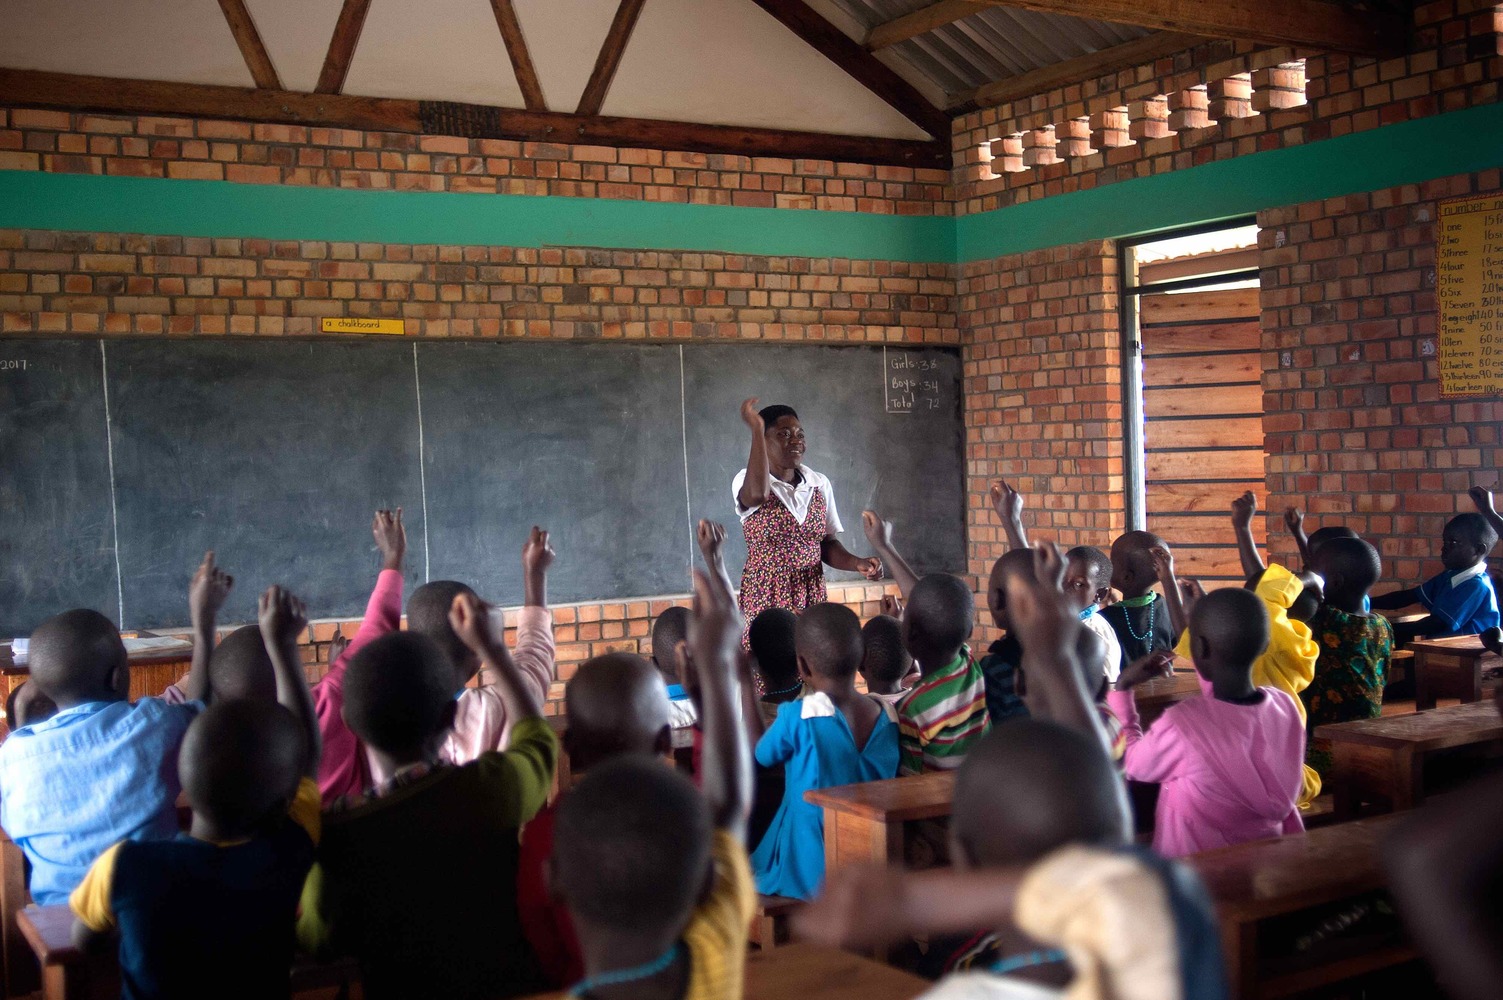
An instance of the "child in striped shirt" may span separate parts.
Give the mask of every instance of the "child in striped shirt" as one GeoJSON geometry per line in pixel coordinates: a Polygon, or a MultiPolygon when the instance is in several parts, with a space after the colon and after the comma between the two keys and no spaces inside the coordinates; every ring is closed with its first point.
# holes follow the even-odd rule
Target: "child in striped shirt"
{"type": "Polygon", "coordinates": [[[919,665],[923,678],[899,705],[900,775],[955,769],[989,728],[984,677],[965,643],[974,628],[974,598],[969,588],[962,580],[948,574],[933,574],[920,580],[909,595],[903,621],[904,644],[919,665]]]}

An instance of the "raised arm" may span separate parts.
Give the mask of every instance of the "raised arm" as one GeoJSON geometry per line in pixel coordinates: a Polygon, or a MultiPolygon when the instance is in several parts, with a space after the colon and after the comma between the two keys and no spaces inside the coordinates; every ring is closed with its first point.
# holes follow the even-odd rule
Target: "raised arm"
{"type": "Polygon", "coordinates": [[[1169,612],[1171,630],[1173,631],[1176,643],[1188,626],[1188,614],[1183,594],[1176,577],[1173,556],[1166,546],[1156,546],[1149,550],[1149,555],[1163,589],[1167,608],[1169,612]]]}
{"type": "Polygon", "coordinates": [[[522,554],[524,593],[524,606],[546,608],[548,604],[547,593],[547,573],[555,559],[556,554],[550,544],[549,532],[537,526],[532,526],[522,554]]]}
{"type": "Polygon", "coordinates": [[[514,725],[522,720],[542,718],[542,701],[524,678],[501,637],[491,635],[488,610],[473,593],[458,593],[449,612],[450,625],[462,642],[480,658],[483,670],[488,670],[494,678],[493,685],[502,702],[507,717],[514,725]]]}
{"type": "Polygon", "coordinates": [[[1019,548],[1028,548],[1029,544],[1022,521],[1022,513],[1025,504],[1023,495],[1015,489],[1005,480],[1000,480],[992,485],[989,494],[992,505],[997,514],[1006,534],[1009,550],[1019,548]]]}
{"type": "Polygon", "coordinates": [[[190,586],[190,613],[193,630],[193,647],[190,669],[183,694],[187,700],[203,701],[208,694],[208,663],[214,647],[217,614],[233,586],[233,578],[215,566],[214,552],[209,550],[195,573],[190,586]]]}
{"type": "Polygon", "coordinates": [[[1493,494],[1499,484],[1496,481],[1492,487],[1473,486],[1468,490],[1468,494],[1479,512],[1488,522],[1501,539],[1503,537],[1503,515],[1499,514],[1495,507],[1493,494]]]}
{"type": "Polygon", "coordinates": [[[1309,569],[1310,558],[1309,541],[1303,526],[1304,514],[1298,507],[1290,506],[1284,511],[1284,522],[1298,549],[1303,569],[1309,569]]]}
{"type": "Polygon", "coordinates": [[[918,577],[895,547],[892,540],[893,523],[884,520],[874,511],[867,510],[862,512],[863,529],[869,543],[898,585],[901,595],[906,599],[918,581],[918,577]]]}
{"type": "Polygon", "coordinates": [[[751,431],[751,442],[746,474],[738,493],[737,500],[743,510],[760,507],[767,500],[770,470],[765,437],[766,428],[758,412],[758,398],[749,398],[742,403],[740,413],[742,419],[751,431]]]}
{"type": "MultiPolygon", "coordinates": [[[[555,651],[551,613],[547,606],[547,572],[556,558],[549,532],[538,526],[532,526],[522,552],[524,606],[519,613],[513,659],[523,680],[529,685],[541,703],[555,674],[555,651]]],[[[505,731],[486,726],[484,736],[473,748],[472,757],[485,750],[505,749],[497,746],[505,731]]],[[[479,675],[479,684],[489,686],[497,680],[497,672],[482,665],[479,675]]]]}
{"type": "Polygon", "coordinates": [[[317,778],[321,753],[320,729],[299,654],[297,640],[307,625],[306,607],[301,600],[278,586],[272,586],[259,597],[258,621],[262,639],[274,669],[278,703],[292,713],[305,735],[307,754],[304,766],[304,774],[310,778],[317,778]]]}
{"type": "Polygon", "coordinates": [[[1251,529],[1252,521],[1257,511],[1257,503],[1255,495],[1249,490],[1232,501],[1231,519],[1238,546],[1238,550],[1244,576],[1249,577],[1266,569],[1264,561],[1257,548],[1251,529]]]}
{"type": "Polygon", "coordinates": [[[752,779],[751,754],[742,720],[740,685],[736,678],[736,660],[740,646],[741,619],[734,602],[719,590],[702,571],[694,570],[694,594],[688,640],[702,693],[701,725],[703,732],[702,787],[716,825],[744,842],[751,799],[752,779]]]}
{"type": "Polygon", "coordinates": [[[700,519],[697,524],[696,533],[697,542],[709,574],[710,582],[727,598],[733,595],[734,589],[724,560],[723,549],[726,531],[722,524],[705,519],[700,519]]]}
{"type": "Polygon", "coordinates": [[[796,937],[832,947],[866,950],[924,934],[972,933],[978,928],[998,928],[1012,924],[1016,898],[1027,868],[970,868],[963,870],[941,869],[912,872],[872,865],[853,865],[833,871],[821,896],[794,914],[793,925],[796,937]]]}

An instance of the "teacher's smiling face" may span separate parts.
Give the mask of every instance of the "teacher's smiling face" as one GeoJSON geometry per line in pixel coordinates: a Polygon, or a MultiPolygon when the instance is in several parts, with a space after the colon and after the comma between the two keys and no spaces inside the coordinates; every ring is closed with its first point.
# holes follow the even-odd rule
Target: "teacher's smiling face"
{"type": "Polygon", "coordinates": [[[796,416],[786,415],[781,417],[765,431],[769,464],[774,471],[796,469],[801,467],[806,445],[804,432],[796,416]]]}

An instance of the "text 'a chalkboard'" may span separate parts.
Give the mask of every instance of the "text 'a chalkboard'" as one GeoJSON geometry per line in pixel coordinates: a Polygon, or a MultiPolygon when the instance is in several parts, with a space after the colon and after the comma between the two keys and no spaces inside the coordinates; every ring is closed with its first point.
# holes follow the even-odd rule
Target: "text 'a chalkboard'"
{"type": "Polygon", "coordinates": [[[550,578],[550,598],[562,602],[684,593],[695,552],[692,526],[702,516],[728,524],[727,561],[736,580],[746,553],[729,485],[748,457],[749,434],[737,415],[742,398],[795,406],[808,434],[807,464],[831,478],[848,548],[865,554],[859,511],[873,506],[895,522],[897,539],[919,571],[965,569],[960,360],[954,349],[711,344],[637,345],[339,339],[221,341],[0,339],[0,637],[26,634],[43,618],[70,607],[96,607],[131,629],[185,625],[187,580],[206,548],[237,580],[223,622],[252,621],[257,592],[275,581],[304,596],[315,618],[360,615],[379,564],[368,528],[373,509],[403,506],[408,530],[407,589],[429,579],[460,579],[497,604],[521,603],[520,549],[532,523],[550,528],[560,555],[550,578]]]}

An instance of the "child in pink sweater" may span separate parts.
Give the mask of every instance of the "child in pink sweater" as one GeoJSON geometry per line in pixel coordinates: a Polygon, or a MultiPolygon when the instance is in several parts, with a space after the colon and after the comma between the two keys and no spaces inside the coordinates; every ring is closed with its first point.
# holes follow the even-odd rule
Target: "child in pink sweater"
{"type": "Polygon", "coordinates": [[[1191,651],[1205,697],[1188,699],[1169,708],[1146,734],[1141,729],[1131,688],[1168,668],[1171,656],[1165,651],[1150,654],[1125,669],[1107,700],[1124,725],[1127,746],[1123,762],[1127,779],[1161,783],[1153,845],[1164,856],[1171,857],[1304,830],[1296,804],[1302,787],[1305,731],[1295,699],[1278,688],[1253,686],[1252,665],[1269,644],[1269,617],[1257,595],[1242,589],[1223,589],[1200,598],[1192,608],[1189,625],[1191,651]]]}

